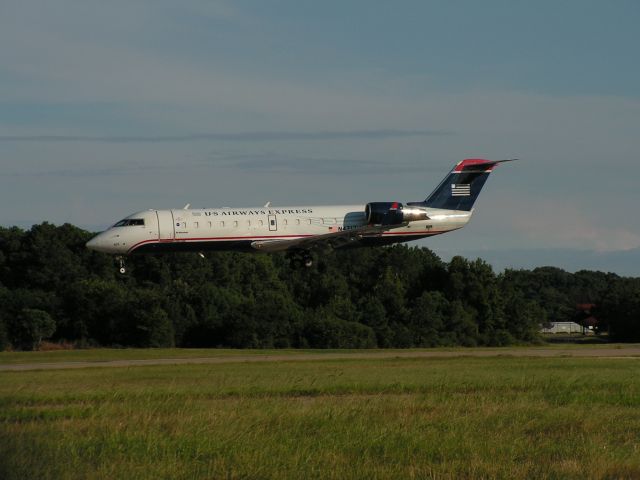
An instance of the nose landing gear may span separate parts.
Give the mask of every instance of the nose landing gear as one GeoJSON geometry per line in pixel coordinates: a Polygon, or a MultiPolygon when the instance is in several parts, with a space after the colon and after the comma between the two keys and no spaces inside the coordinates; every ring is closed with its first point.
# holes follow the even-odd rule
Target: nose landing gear
{"type": "Polygon", "coordinates": [[[120,267],[119,268],[119,273],[121,274],[125,274],[126,272],[125,262],[124,257],[120,256],[116,257],[116,260],[120,261],[119,262],[120,267]]]}

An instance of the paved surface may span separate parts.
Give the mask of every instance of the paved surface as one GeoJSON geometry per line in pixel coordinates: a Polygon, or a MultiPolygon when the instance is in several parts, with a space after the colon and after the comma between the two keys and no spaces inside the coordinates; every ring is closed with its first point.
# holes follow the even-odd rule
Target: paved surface
{"type": "Polygon", "coordinates": [[[126,367],[164,365],[203,364],[250,363],[294,361],[342,360],[359,359],[433,358],[474,357],[574,357],[609,358],[621,358],[640,357],[640,347],[635,345],[629,347],[607,348],[591,348],[587,347],[571,348],[515,348],[477,349],[446,351],[406,351],[338,353],[263,355],[238,355],[209,357],[150,359],[101,361],[42,363],[0,365],[0,371],[18,371],[64,369],[112,367],[126,367]]]}

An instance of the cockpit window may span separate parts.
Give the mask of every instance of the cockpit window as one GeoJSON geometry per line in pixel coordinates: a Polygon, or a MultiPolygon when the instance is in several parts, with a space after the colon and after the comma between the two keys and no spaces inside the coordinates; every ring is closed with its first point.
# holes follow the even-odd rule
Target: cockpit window
{"type": "Polygon", "coordinates": [[[114,227],[133,226],[144,226],[144,219],[125,219],[118,222],[114,225],[114,227]]]}

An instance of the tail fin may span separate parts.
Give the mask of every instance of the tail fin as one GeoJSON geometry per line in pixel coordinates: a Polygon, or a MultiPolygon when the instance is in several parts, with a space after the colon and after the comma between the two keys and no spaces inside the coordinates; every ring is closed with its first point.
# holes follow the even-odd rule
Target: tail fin
{"type": "Polygon", "coordinates": [[[414,205],[419,205],[434,208],[452,210],[471,211],[476,200],[489,175],[497,164],[514,160],[516,159],[494,161],[481,159],[467,159],[458,163],[450,173],[424,202],[414,203],[414,205]]]}

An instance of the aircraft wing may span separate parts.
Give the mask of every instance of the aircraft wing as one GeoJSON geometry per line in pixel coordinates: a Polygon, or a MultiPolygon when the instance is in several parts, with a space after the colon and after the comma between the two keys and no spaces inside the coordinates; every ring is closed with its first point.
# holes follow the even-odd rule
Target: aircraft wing
{"type": "Polygon", "coordinates": [[[403,225],[373,225],[369,226],[365,226],[354,229],[331,232],[314,236],[289,239],[258,240],[251,243],[252,247],[260,251],[271,252],[284,251],[290,249],[307,249],[324,244],[336,248],[359,241],[364,237],[379,236],[385,231],[402,226],[403,225]]]}

